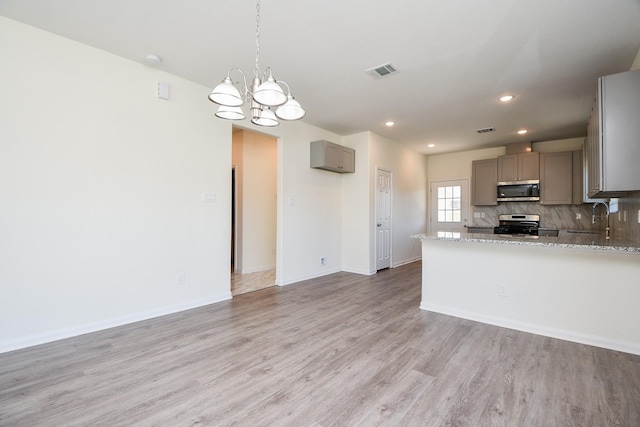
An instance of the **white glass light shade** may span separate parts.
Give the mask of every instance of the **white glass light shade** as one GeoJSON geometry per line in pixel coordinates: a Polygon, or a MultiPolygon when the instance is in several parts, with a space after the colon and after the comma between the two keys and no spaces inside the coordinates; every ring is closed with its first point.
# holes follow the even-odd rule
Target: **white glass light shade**
{"type": "Polygon", "coordinates": [[[239,92],[235,87],[233,83],[229,77],[226,77],[223,82],[216,86],[212,92],[209,96],[209,98],[211,101],[220,105],[231,107],[238,107],[243,104],[243,100],[239,92]]]}
{"type": "Polygon", "coordinates": [[[229,107],[221,105],[215,114],[217,117],[229,120],[241,120],[245,118],[244,113],[240,107],[229,107]]]}
{"type": "Polygon", "coordinates": [[[297,120],[302,118],[306,113],[299,103],[289,94],[287,97],[288,99],[286,103],[277,108],[275,113],[278,118],[285,120],[297,120]]]}
{"type": "Polygon", "coordinates": [[[260,84],[253,94],[253,99],[260,104],[272,107],[281,105],[287,102],[287,97],[284,93],[281,87],[277,84],[272,76],[269,76],[264,82],[260,84]]]}
{"type": "Polygon", "coordinates": [[[257,125],[268,127],[271,127],[279,125],[279,123],[274,113],[268,107],[264,107],[259,113],[258,116],[254,117],[251,122],[257,125]]]}

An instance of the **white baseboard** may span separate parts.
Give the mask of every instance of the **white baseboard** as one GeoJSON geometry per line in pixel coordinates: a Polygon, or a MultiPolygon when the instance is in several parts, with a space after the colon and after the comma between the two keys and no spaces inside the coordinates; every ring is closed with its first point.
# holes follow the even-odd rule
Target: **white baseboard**
{"type": "Polygon", "coordinates": [[[17,339],[0,342],[0,354],[7,352],[64,339],[128,324],[196,308],[231,299],[233,295],[229,292],[207,298],[152,310],[133,314],[98,322],[91,323],[70,328],[22,337],[17,339]]]}
{"type": "Polygon", "coordinates": [[[422,260],[422,257],[420,256],[418,257],[407,260],[397,262],[392,265],[392,268],[395,268],[418,261],[422,260]]]}
{"type": "Polygon", "coordinates": [[[510,319],[488,316],[479,313],[464,311],[449,307],[426,303],[421,300],[420,309],[439,313],[465,319],[535,334],[564,340],[633,354],[640,355],[640,344],[631,342],[615,340],[605,337],[591,335],[569,330],[560,329],[522,322],[516,321],[510,319]]]}
{"type": "Polygon", "coordinates": [[[372,271],[353,269],[346,269],[342,270],[342,271],[350,273],[363,275],[370,276],[376,274],[376,270],[372,271]]]}
{"type": "Polygon", "coordinates": [[[285,286],[297,283],[299,282],[316,278],[331,274],[337,273],[343,270],[335,268],[334,269],[324,270],[322,272],[318,272],[308,275],[303,276],[295,277],[277,285],[280,286],[285,286]]]}

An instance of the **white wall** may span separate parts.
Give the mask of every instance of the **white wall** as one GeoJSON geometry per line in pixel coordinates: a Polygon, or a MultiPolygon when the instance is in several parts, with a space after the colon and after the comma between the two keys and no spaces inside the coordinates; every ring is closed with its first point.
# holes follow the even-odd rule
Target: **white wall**
{"type": "Polygon", "coordinates": [[[310,168],[310,142],[323,139],[342,144],[342,137],[335,134],[299,121],[282,123],[280,126],[272,128],[257,128],[246,121],[234,122],[239,128],[260,132],[278,139],[277,237],[276,264],[276,284],[285,285],[340,271],[342,263],[341,231],[342,225],[342,182],[340,174],[310,168]],[[326,258],[327,265],[319,265],[322,257],[326,258]]]}
{"type": "Polygon", "coordinates": [[[343,174],[342,179],[342,203],[343,207],[342,224],[342,270],[367,275],[375,273],[375,264],[372,264],[373,244],[374,211],[371,210],[374,203],[371,199],[371,188],[373,184],[370,178],[370,161],[369,132],[365,132],[345,137],[343,141],[346,146],[355,149],[356,153],[355,162],[355,173],[343,174]]]}
{"type": "Polygon", "coordinates": [[[495,147],[497,148],[481,149],[455,153],[434,155],[428,156],[428,178],[429,182],[445,180],[464,179],[468,179],[471,183],[472,167],[472,161],[477,160],[489,159],[504,155],[506,151],[505,147],[495,147]]]}
{"type": "MultiPolygon", "coordinates": [[[[584,144],[585,138],[571,138],[569,139],[555,140],[536,142],[532,143],[532,151],[537,152],[543,152],[547,153],[554,152],[562,152],[567,151],[582,150],[584,144]]],[[[586,133],[586,127],[585,130],[586,133]]]]}
{"type": "MultiPolygon", "coordinates": [[[[375,242],[374,216],[375,212],[375,179],[376,167],[392,171],[393,190],[392,201],[392,266],[396,266],[419,259],[421,255],[420,246],[416,240],[409,237],[414,234],[426,232],[427,228],[427,221],[426,200],[428,192],[427,179],[427,157],[407,147],[376,134],[370,132],[370,180],[372,184],[370,188],[371,236],[371,241],[375,242]]],[[[375,269],[375,245],[372,245],[371,262],[375,269]]]]}
{"type": "Polygon", "coordinates": [[[4,58],[0,73],[0,206],[0,351],[16,348],[229,298],[229,252],[231,127],[212,120],[206,88],[148,67],[0,17],[0,56],[4,58]],[[155,97],[158,79],[170,84],[169,102],[155,97]],[[202,203],[203,191],[216,194],[216,203],[202,203]],[[179,272],[186,273],[184,285],[176,284],[179,272]]]}
{"type": "MultiPolygon", "coordinates": [[[[0,286],[0,352],[101,329],[230,298],[230,244],[232,123],[212,118],[216,107],[207,100],[208,88],[85,45],[0,17],[0,54],[5,60],[0,68],[0,286]],[[155,95],[158,80],[170,83],[170,101],[159,100],[155,95]],[[215,195],[214,203],[203,203],[203,191],[215,195]],[[178,286],[176,276],[184,271],[186,282],[178,286]]],[[[394,265],[420,257],[408,236],[425,230],[426,163],[423,155],[372,134],[343,137],[302,122],[289,122],[261,131],[278,139],[276,283],[284,285],[346,269],[367,274],[375,270],[373,239],[373,165],[389,168],[394,171],[394,265]],[[347,176],[309,168],[309,142],[321,139],[356,147],[357,174],[347,176]]],[[[256,131],[247,120],[233,124],[256,131]]]]}
{"type": "Polygon", "coordinates": [[[639,50],[631,67],[630,70],[636,70],[640,69],[640,50],[639,50]]]}
{"type": "MultiPolygon", "coordinates": [[[[0,301],[0,352],[230,298],[230,183],[232,123],[212,118],[215,106],[207,100],[208,88],[122,58],[0,17],[0,53],[6,60],[0,70],[0,118],[0,198],[0,285],[3,297],[0,301]],[[170,83],[170,101],[162,101],[155,96],[158,79],[170,83]],[[202,203],[202,192],[215,193],[216,203],[202,203]],[[186,272],[186,284],[176,285],[179,272],[186,272]]],[[[339,136],[297,121],[268,130],[278,141],[278,283],[285,284],[341,270],[341,243],[342,185],[338,175],[309,168],[309,142],[320,138],[341,142],[339,136]],[[321,255],[329,260],[326,266],[318,265],[321,255]]]]}
{"type": "Polygon", "coordinates": [[[342,183],[340,174],[310,168],[310,141],[325,139],[341,144],[341,138],[337,135],[301,122],[286,122],[275,128],[259,129],[268,134],[279,138],[278,148],[278,225],[276,273],[276,284],[285,285],[335,272],[341,271],[342,183]],[[319,265],[322,257],[326,258],[326,265],[319,265]]]}
{"type": "Polygon", "coordinates": [[[277,141],[273,137],[247,131],[240,131],[233,134],[234,155],[233,159],[236,169],[236,192],[239,199],[236,225],[241,230],[236,243],[238,247],[235,272],[242,274],[257,272],[276,268],[277,186],[277,141]]]}

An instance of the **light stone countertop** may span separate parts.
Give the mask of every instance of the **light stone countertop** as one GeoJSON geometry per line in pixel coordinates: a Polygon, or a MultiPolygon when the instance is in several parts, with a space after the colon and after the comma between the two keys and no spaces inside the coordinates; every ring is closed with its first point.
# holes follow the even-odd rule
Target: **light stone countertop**
{"type": "Polygon", "coordinates": [[[640,254],[640,242],[612,238],[608,241],[603,234],[579,233],[562,230],[557,237],[523,237],[504,235],[473,233],[465,233],[435,232],[427,234],[418,234],[410,237],[423,240],[442,240],[496,244],[530,246],[545,246],[596,251],[608,251],[613,252],[636,253],[640,254]]]}

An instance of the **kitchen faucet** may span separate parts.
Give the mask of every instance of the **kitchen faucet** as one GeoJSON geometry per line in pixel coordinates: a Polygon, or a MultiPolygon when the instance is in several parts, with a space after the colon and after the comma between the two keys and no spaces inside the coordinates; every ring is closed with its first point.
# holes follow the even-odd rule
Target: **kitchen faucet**
{"type": "Polygon", "coordinates": [[[608,203],[603,201],[597,201],[599,202],[595,202],[592,206],[592,224],[596,224],[596,216],[595,211],[597,206],[601,204],[605,206],[606,212],[606,220],[605,237],[606,239],[610,239],[610,223],[609,221],[610,211],[608,203]]]}

